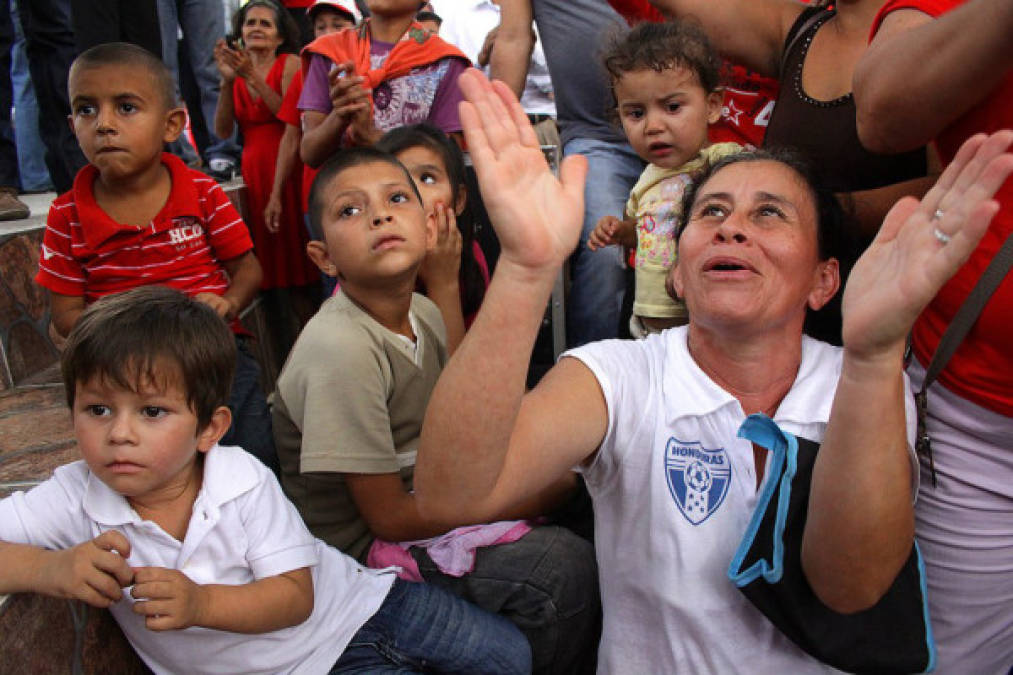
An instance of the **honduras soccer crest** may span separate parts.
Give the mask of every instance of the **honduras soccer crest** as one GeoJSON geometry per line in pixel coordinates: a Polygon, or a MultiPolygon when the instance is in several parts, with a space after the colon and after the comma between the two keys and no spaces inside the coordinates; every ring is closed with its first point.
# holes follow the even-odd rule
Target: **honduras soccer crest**
{"type": "Polygon", "coordinates": [[[684,442],[673,437],[668,440],[665,452],[665,473],[669,489],[679,509],[691,524],[698,525],[708,518],[721,504],[727,493],[731,476],[731,467],[728,456],[723,448],[705,449],[698,441],[684,442]]]}

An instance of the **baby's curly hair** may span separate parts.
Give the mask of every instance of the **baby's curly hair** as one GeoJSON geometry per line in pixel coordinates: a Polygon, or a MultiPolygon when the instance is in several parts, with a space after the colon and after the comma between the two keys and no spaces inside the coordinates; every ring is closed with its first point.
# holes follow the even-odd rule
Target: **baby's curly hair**
{"type": "Polygon", "coordinates": [[[661,23],[652,22],[639,24],[628,32],[612,37],[604,52],[603,61],[613,86],[625,74],[633,71],[651,69],[658,72],[668,68],[681,67],[693,71],[704,90],[709,93],[717,90],[720,85],[719,73],[721,62],[702,29],[693,23],[685,21],[670,21],[661,23]]]}

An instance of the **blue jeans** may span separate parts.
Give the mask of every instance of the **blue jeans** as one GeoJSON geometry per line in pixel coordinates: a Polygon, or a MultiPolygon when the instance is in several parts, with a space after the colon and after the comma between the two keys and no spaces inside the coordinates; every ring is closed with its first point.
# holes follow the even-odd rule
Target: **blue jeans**
{"type": "MultiPolygon", "coordinates": [[[[212,127],[220,89],[220,76],[214,61],[214,45],[218,39],[224,37],[226,30],[221,0],[157,0],[160,30],[163,49],[163,61],[172,73],[178,88],[179,70],[177,31],[182,28],[183,42],[200,95],[200,106],[205,122],[212,127]]],[[[213,128],[209,128],[208,136],[211,140],[204,153],[209,160],[213,158],[228,158],[238,163],[241,151],[233,136],[223,140],[214,135],[213,128]]],[[[184,136],[172,148],[185,159],[196,157],[196,153],[184,136]]]]}
{"type": "Polygon", "coordinates": [[[221,440],[221,445],[234,445],[242,448],[259,459],[278,476],[280,470],[278,457],[274,446],[270,411],[260,384],[261,371],[258,364],[246,344],[247,338],[236,336],[237,364],[229,399],[227,404],[232,413],[232,424],[221,440]]]}
{"type": "Polygon", "coordinates": [[[39,132],[38,105],[30,76],[24,36],[15,0],[0,0],[9,2],[14,33],[14,44],[12,52],[11,74],[13,89],[15,116],[15,141],[17,148],[20,181],[22,190],[31,192],[52,190],[53,186],[44,160],[45,148],[39,132]]]}
{"type": "Polygon", "coordinates": [[[527,642],[517,628],[503,618],[484,611],[440,589],[427,584],[412,583],[397,579],[377,613],[359,629],[331,671],[331,675],[342,673],[413,673],[422,672],[495,674],[500,673],[530,673],[531,657],[527,642]]]}
{"type": "Polygon", "coordinates": [[[563,155],[581,154],[587,158],[589,167],[585,189],[585,206],[583,227],[577,248],[570,259],[571,286],[566,308],[568,346],[573,347],[598,340],[618,337],[621,311],[625,286],[625,268],[620,247],[609,247],[593,252],[587,249],[588,238],[601,217],[608,215],[621,217],[630,192],[645,167],[644,163],[626,143],[577,138],[570,141],[564,147],[563,155]]]}
{"type": "Polygon", "coordinates": [[[19,14],[26,41],[26,49],[31,76],[39,107],[39,134],[46,146],[45,161],[57,192],[62,193],[70,189],[75,175],[87,162],[67,121],[70,110],[67,86],[69,68],[76,54],[71,18],[70,0],[29,0],[18,4],[19,14]]]}

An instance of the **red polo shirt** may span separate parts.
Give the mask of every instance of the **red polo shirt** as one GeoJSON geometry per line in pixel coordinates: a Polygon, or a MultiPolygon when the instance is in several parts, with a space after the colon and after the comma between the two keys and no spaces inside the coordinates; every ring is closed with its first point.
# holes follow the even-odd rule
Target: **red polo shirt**
{"type": "Polygon", "coordinates": [[[70,296],[83,296],[88,304],[102,296],[152,284],[166,285],[192,296],[202,292],[223,294],[229,286],[228,276],[221,262],[244,254],[253,247],[246,225],[222,189],[209,177],[188,167],[175,156],[163,152],[162,161],[170,172],[172,185],[168,201],[148,226],[141,228],[116,222],[96,204],[93,188],[98,171],[93,165],[86,166],[76,176],[73,189],[57,198],[49,210],[36,282],[54,292],[70,296]]]}

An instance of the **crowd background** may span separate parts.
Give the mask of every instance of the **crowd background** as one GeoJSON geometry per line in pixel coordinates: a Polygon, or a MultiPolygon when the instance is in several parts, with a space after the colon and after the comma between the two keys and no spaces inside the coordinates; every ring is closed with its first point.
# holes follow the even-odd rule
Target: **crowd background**
{"type": "MultiPolygon", "coordinates": [[[[67,74],[76,55],[97,44],[125,40],[149,50],[170,68],[188,112],[188,130],[167,150],[222,183],[241,176],[249,189],[248,227],[264,274],[260,296],[273,318],[269,338],[282,359],[331,289],[304,253],[310,239],[308,195],[314,169],[343,146],[373,144],[394,127],[429,121],[464,146],[455,106],[462,98],[453,81],[469,60],[513,89],[542,144],[558,146],[563,156],[582,154],[588,162],[582,234],[569,262],[566,335],[569,346],[630,335],[632,295],[631,253],[620,246],[587,246],[602,218],[623,216],[631,192],[650,161],[615,117],[615,83],[599,65],[603,46],[631,24],[675,18],[697,21],[722,57],[720,116],[709,128],[708,143],[794,147],[816,167],[823,187],[836,193],[858,225],[839,234],[842,286],[852,263],[872,239],[889,208],[903,196],[923,197],[967,136],[1013,126],[1013,65],[987,35],[976,44],[946,43],[948,37],[1006,25],[995,0],[849,0],[811,3],[690,0],[437,0],[418,4],[418,23],[450,44],[437,86],[445,88],[421,114],[399,107],[393,118],[379,119],[381,84],[327,72],[325,84],[311,83],[313,50],[301,51],[319,36],[350,29],[370,15],[366,2],[194,0],[0,0],[0,221],[29,216],[17,194],[69,190],[86,161],[68,124],[67,74]],[[340,137],[321,140],[336,109],[349,119],[340,137]],[[918,65],[917,54],[943,64],[932,79],[918,65]],[[948,45],[948,52],[917,52],[919,44],[948,45]],[[918,95],[924,102],[915,110],[902,106],[918,95]],[[907,126],[904,117],[929,120],[907,126]]],[[[1008,441],[1013,411],[1013,375],[1005,316],[1013,302],[1013,286],[1007,278],[930,396],[929,432],[939,439],[930,474],[923,470],[917,514],[918,534],[925,536],[930,595],[945,673],[974,657],[986,668],[1013,665],[1013,487],[1013,460],[1008,441]]],[[[1000,214],[981,248],[915,326],[911,373],[917,385],[952,316],[1013,226],[1009,181],[1000,193],[1000,214]]],[[[487,270],[479,285],[484,289],[498,252],[473,175],[467,175],[466,259],[487,270]]],[[[840,345],[840,294],[806,327],[809,334],[840,345]]]]}

